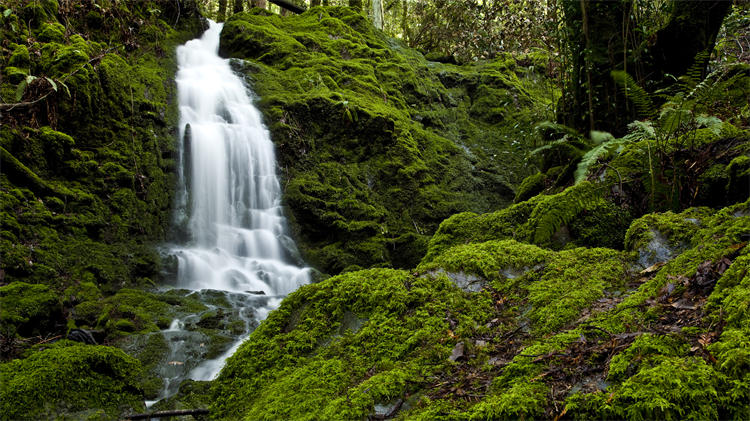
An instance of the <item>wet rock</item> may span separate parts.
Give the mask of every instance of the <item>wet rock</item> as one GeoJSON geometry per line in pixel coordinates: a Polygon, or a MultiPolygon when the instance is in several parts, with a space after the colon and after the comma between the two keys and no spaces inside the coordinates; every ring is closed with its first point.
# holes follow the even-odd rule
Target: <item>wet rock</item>
{"type": "Polygon", "coordinates": [[[91,331],[83,329],[73,329],[67,334],[67,339],[91,345],[96,345],[98,344],[91,331]]]}
{"type": "Polygon", "coordinates": [[[652,238],[646,246],[638,251],[639,254],[638,263],[641,267],[648,268],[659,262],[664,262],[670,260],[676,256],[679,251],[671,245],[669,240],[656,230],[652,230],[652,238]]]}
{"type": "Polygon", "coordinates": [[[486,280],[472,274],[468,274],[461,272],[449,272],[441,269],[429,273],[434,274],[445,274],[453,283],[464,291],[469,292],[478,292],[482,290],[486,284],[486,280]]]}

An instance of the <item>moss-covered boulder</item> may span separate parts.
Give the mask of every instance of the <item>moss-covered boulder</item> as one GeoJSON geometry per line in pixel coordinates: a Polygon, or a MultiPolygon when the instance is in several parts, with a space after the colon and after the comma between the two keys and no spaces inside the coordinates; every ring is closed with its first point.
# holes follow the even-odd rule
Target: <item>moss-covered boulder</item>
{"type": "Polygon", "coordinates": [[[115,419],[126,413],[141,412],[144,408],[142,392],[137,381],[141,370],[140,363],[116,348],[101,346],[85,345],[67,341],[61,341],[40,350],[32,351],[28,357],[0,364],[0,418],[4,420],[31,419],[115,419]]]}
{"type": "Polygon", "coordinates": [[[301,289],[290,295],[237,352],[212,387],[214,414],[220,419],[316,418],[321,419],[356,418],[387,415],[401,418],[430,419],[597,418],[676,419],[687,418],[743,418],[748,414],[747,337],[748,236],[750,225],[749,201],[711,213],[697,207],[680,214],[650,214],[634,222],[629,230],[628,247],[643,233],[641,243],[649,241],[650,227],[660,227],[665,236],[681,243],[672,260],[641,271],[636,252],[584,247],[556,251],[508,239],[459,244],[443,250],[412,273],[382,269],[347,273],[301,289]],[[700,216],[698,225],[690,220],[700,216]]]}
{"type": "Polygon", "coordinates": [[[62,313],[62,306],[58,296],[48,286],[40,284],[35,285],[22,282],[16,282],[9,285],[0,287],[0,335],[6,340],[12,340],[16,334],[22,337],[41,336],[55,332],[57,326],[64,325],[64,317],[62,313]]]}

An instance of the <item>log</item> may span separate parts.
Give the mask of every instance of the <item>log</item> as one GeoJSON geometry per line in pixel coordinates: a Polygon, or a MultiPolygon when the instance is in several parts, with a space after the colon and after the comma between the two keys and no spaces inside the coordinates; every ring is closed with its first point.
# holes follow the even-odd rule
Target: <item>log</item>
{"type": "Polygon", "coordinates": [[[123,419],[127,420],[137,420],[157,418],[175,416],[198,415],[205,415],[209,413],[209,409],[187,409],[185,410],[175,410],[159,411],[148,413],[128,415],[123,419]]]}
{"type": "Polygon", "coordinates": [[[268,1],[294,13],[300,14],[306,11],[306,8],[302,6],[299,6],[286,0],[268,0],[268,1]]]}

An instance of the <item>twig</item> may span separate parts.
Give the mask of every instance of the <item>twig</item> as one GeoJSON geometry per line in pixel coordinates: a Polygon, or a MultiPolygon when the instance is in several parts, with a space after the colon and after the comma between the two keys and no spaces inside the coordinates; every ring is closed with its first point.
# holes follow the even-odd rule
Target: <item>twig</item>
{"type": "Polygon", "coordinates": [[[161,411],[146,413],[129,415],[124,418],[126,420],[135,420],[157,418],[176,416],[193,415],[204,415],[209,414],[209,410],[201,408],[199,409],[173,410],[161,411]]]}

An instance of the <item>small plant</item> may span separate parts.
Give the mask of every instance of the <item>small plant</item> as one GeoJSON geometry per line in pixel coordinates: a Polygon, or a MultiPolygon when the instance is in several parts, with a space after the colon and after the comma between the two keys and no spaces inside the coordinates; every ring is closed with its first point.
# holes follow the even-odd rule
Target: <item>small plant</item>
{"type": "MultiPolygon", "coordinates": [[[[698,129],[706,128],[715,135],[719,135],[723,124],[722,120],[707,113],[708,106],[723,94],[724,88],[730,86],[743,76],[739,73],[727,78],[726,69],[714,71],[704,78],[700,77],[699,68],[697,64],[670,88],[653,93],[649,93],[639,86],[631,76],[623,71],[613,71],[612,76],[633,104],[643,120],[633,122],[628,125],[629,133],[617,142],[621,144],[630,141],[646,141],[651,183],[651,208],[655,206],[655,193],[656,179],[665,180],[671,178],[668,182],[670,189],[667,201],[676,209],[682,201],[679,175],[685,172],[684,163],[678,156],[687,149],[692,153],[698,145],[698,129]],[[671,169],[671,174],[667,174],[667,169],[671,169]]],[[[696,56],[696,63],[700,63],[707,52],[696,56]]]]}

